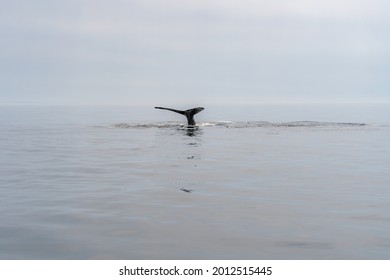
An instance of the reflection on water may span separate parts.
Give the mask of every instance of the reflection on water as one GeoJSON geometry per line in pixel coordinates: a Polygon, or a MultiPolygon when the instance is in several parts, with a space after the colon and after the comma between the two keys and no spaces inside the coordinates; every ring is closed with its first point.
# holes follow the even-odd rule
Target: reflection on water
{"type": "Polygon", "coordinates": [[[190,137],[198,136],[202,134],[203,132],[203,130],[196,126],[188,126],[188,127],[181,129],[186,132],[185,133],[185,134],[190,137]]]}
{"type": "MultiPolygon", "coordinates": [[[[195,168],[197,168],[198,164],[201,159],[201,154],[200,149],[203,132],[203,129],[196,126],[188,126],[186,127],[182,127],[178,129],[184,136],[182,139],[184,144],[190,148],[185,150],[185,158],[190,161],[190,166],[193,166],[193,173],[196,174],[195,168]]],[[[178,189],[187,193],[191,193],[195,191],[195,189],[191,189],[191,187],[197,187],[195,181],[189,181],[184,184],[186,186],[178,189]]],[[[200,173],[197,180],[201,177],[200,173]]]]}
{"type": "Polygon", "coordinates": [[[202,180],[201,167],[202,169],[202,144],[204,133],[204,128],[198,126],[176,125],[168,125],[170,126],[158,127],[155,130],[156,134],[155,138],[159,143],[160,151],[158,152],[160,156],[160,161],[159,163],[165,174],[161,174],[161,177],[165,179],[164,184],[178,192],[191,194],[199,189],[199,186],[204,185],[204,180],[202,180]],[[169,178],[165,175],[169,173],[169,178]]]}
{"type": "Polygon", "coordinates": [[[200,129],[202,128],[192,126],[191,128],[189,125],[189,127],[178,129],[186,136],[191,138],[183,139],[186,144],[190,146],[200,146],[201,144],[201,138],[203,134],[203,129],[200,129]]]}

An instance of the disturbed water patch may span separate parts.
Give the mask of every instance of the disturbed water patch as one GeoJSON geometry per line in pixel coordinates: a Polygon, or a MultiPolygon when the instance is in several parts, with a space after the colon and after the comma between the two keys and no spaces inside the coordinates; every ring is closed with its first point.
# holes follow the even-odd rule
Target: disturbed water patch
{"type": "Polygon", "coordinates": [[[215,127],[238,128],[250,128],[273,127],[356,127],[365,126],[368,124],[362,123],[340,122],[328,122],[306,121],[282,122],[278,123],[263,121],[249,121],[245,122],[225,121],[214,121],[212,122],[205,122],[199,123],[194,126],[188,126],[182,123],[174,122],[164,122],[142,123],[120,123],[114,124],[110,127],[119,128],[173,128],[186,129],[191,128],[195,129],[201,127],[215,127]]]}

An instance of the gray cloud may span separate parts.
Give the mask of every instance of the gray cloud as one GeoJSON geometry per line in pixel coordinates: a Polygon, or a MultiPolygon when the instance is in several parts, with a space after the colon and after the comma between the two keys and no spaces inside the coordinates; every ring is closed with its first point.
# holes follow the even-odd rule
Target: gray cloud
{"type": "Polygon", "coordinates": [[[0,31],[3,40],[0,46],[1,70],[0,102],[33,101],[59,103],[84,103],[141,104],[169,100],[173,103],[233,103],[250,104],[264,102],[309,102],[390,101],[388,75],[390,69],[388,3],[384,1],[351,0],[337,1],[285,1],[194,1],[46,1],[5,1],[1,2],[0,31]]]}

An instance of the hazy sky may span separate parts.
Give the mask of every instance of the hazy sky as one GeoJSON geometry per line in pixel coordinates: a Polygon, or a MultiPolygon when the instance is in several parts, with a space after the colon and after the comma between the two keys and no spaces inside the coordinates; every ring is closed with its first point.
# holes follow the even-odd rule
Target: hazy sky
{"type": "Polygon", "coordinates": [[[390,102],[390,2],[386,0],[138,0],[68,0],[64,1],[44,0],[0,0],[0,103],[27,102],[55,104],[114,104],[177,105],[240,104],[305,102],[390,102]]]}

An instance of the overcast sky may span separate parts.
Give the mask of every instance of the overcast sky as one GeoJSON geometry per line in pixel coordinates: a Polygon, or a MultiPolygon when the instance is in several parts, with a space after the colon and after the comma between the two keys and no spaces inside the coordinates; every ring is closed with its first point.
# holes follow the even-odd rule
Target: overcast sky
{"type": "Polygon", "coordinates": [[[157,0],[57,0],[0,0],[0,103],[28,102],[50,104],[184,105],[282,103],[321,102],[390,102],[390,2],[386,0],[157,0]]]}

